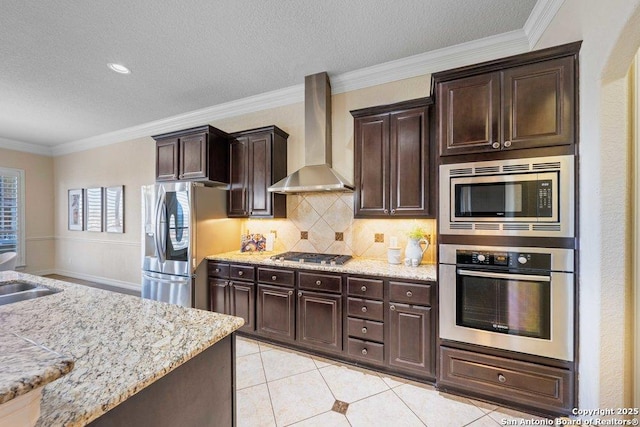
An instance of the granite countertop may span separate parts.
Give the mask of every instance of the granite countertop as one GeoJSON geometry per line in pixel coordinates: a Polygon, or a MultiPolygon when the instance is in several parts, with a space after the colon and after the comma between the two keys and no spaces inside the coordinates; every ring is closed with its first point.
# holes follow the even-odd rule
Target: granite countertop
{"type": "Polygon", "coordinates": [[[344,273],[368,275],[427,281],[437,281],[437,266],[433,264],[422,264],[417,267],[408,267],[403,264],[399,265],[393,265],[384,260],[355,257],[350,260],[343,265],[337,265],[333,266],[309,263],[302,263],[286,261],[274,261],[269,258],[277,253],[266,252],[258,253],[234,251],[207,256],[206,259],[215,261],[232,262],[255,264],[269,266],[275,266],[344,273]]]}
{"type": "Polygon", "coordinates": [[[0,404],[5,403],[13,399],[45,385],[65,375],[71,371],[75,362],[70,358],[59,354],[26,338],[11,332],[0,329],[0,404]]]}
{"type": "MultiPolygon", "coordinates": [[[[41,404],[41,414],[37,426],[79,426],[87,424],[242,326],[244,320],[240,318],[143,299],[136,297],[16,272],[0,272],[0,281],[23,280],[63,291],[58,293],[26,301],[0,306],[0,324],[5,333],[26,338],[38,346],[43,346],[55,353],[66,355],[61,360],[73,360],[75,367],[68,374],[44,386],[41,404]]],[[[10,387],[3,374],[0,378],[0,390],[10,387]]]]}

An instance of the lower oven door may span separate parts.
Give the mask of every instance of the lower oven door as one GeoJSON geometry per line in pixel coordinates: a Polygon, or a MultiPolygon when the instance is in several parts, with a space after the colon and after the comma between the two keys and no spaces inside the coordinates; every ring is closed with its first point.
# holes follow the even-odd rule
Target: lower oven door
{"type": "Polygon", "coordinates": [[[440,338],[569,361],[573,361],[574,297],[573,273],[552,272],[547,275],[514,274],[506,272],[468,269],[442,264],[440,268],[440,338]]]}

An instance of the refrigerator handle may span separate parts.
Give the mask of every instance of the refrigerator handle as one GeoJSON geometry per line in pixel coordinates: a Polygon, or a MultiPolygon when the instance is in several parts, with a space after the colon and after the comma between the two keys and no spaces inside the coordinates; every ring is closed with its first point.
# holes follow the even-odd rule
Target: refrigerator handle
{"type": "Polygon", "coordinates": [[[154,238],[157,253],[159,261],[161,264],[166,261],[165,250],[162,243],[164,239],[164,235],[166,231],[166,225],[164,228],[163,225],[166,221],[166,214],[165,193],[159,194],[158,202],[156,208],[156,232],[154,238]]]}

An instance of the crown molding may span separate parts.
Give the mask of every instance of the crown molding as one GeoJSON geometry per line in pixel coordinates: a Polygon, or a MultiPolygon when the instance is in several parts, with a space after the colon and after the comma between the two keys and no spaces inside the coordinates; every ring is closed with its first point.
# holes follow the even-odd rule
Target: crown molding
{"type": "MultiPolygon", "coordinates": [[[[424,53],[331,77],[332,93],[337,94],[449,69],[526,52],[529,46],[528,40],[523,30],[514,31],[424,53]]],[[[302,102],[304,101],[304,85],[301,84],[229,102],[101,135],[59,145],[53,148],[52,153],[56,156],[87,150],[120,142],[178,130],[213,122],[220,119],[302,102]]]]}
{"type": "Polygon", "coordinates": [[[535,46],[548,26],[551,22],[560,8],[563,4],[565,0],[538,0],[524,25],[523,29],[528,39],[529,49],[532,50],[535,46]]]}
{"type": "Polygon", "coordinates": [[[0,148],[17,151],[30,153],[40,155],[49,156],[53,156],[53,151],[51,147],[47,146],[29,143],[0,137],[0,148]]]}

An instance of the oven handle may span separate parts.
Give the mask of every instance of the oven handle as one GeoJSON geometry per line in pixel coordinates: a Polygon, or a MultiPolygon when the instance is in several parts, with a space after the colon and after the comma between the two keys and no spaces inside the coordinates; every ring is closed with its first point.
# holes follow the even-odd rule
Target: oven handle
{"type": "Polygon", "coordinates": [[[464,270],[461,269],[457,270],[457,275],[470,276],[492,278],[498,279],[513,280],[524,280],[542,282],[550,282],[551,278],[548,276],[526,275],[519,274],[501,273],[487,272],[483,271],[471,270],[464,270]]]}

